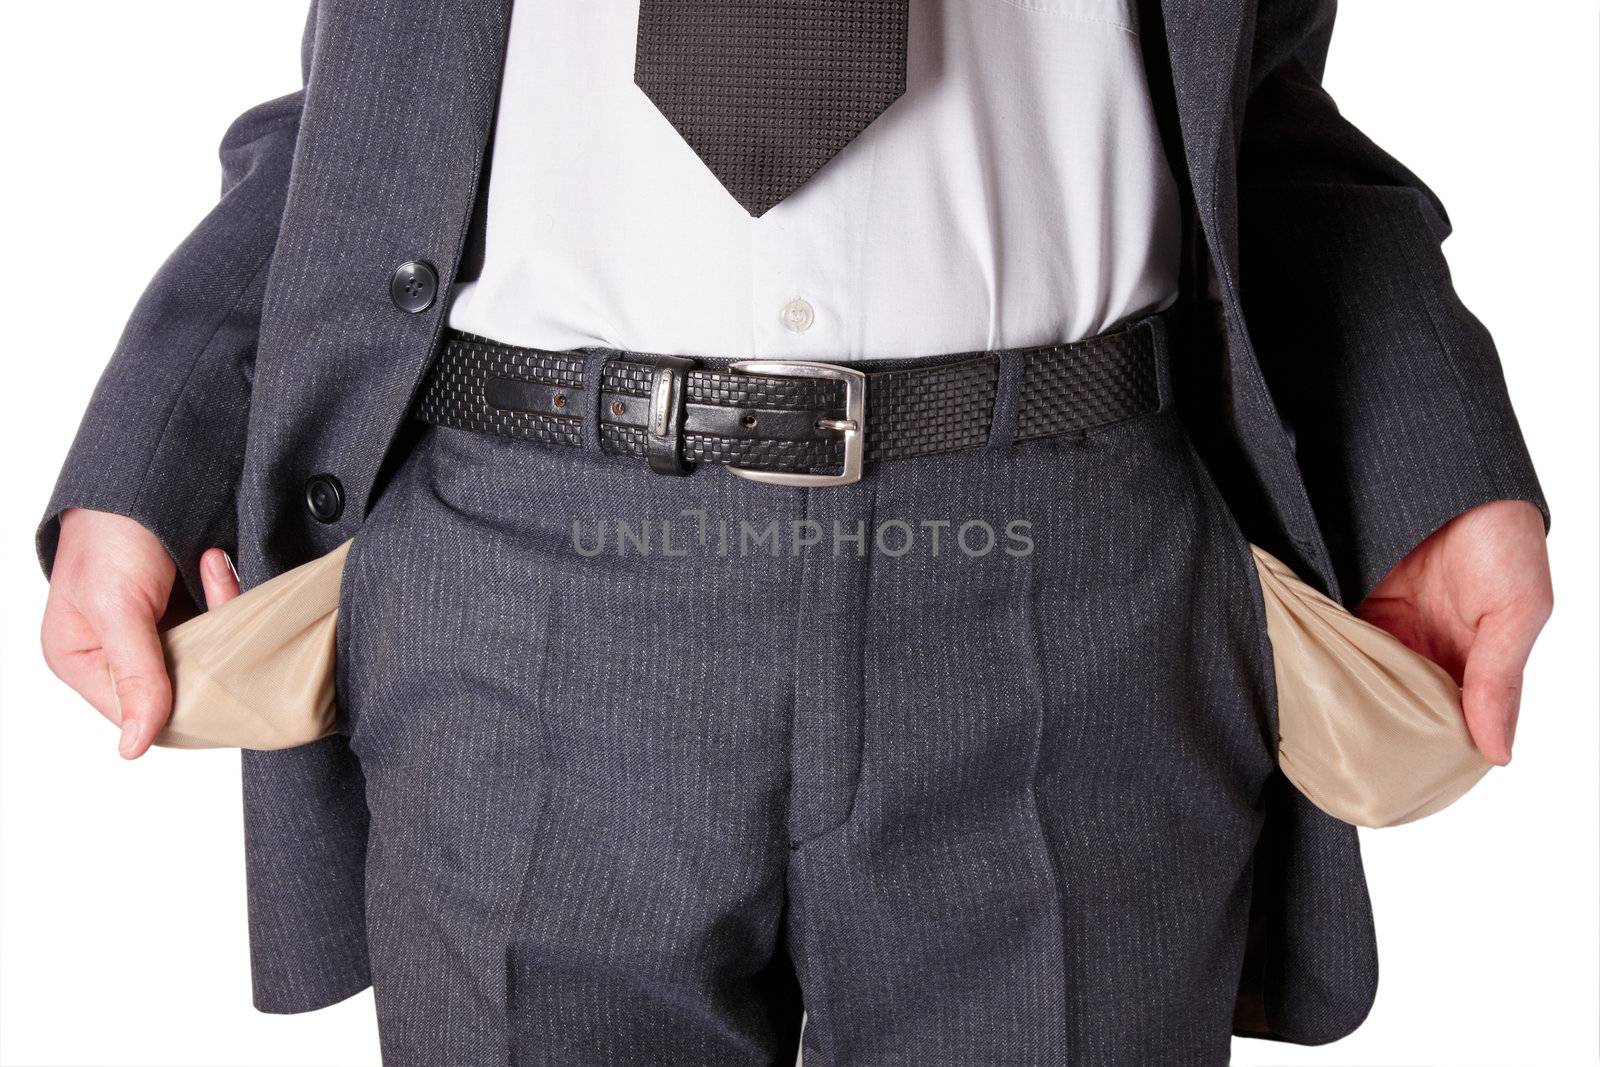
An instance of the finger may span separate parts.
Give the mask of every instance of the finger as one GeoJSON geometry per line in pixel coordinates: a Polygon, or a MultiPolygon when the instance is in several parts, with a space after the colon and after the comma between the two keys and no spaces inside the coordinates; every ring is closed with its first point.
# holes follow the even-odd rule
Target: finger
{"type": "Polygon", "coordinates": [[[1463,712],[1474,743],[1491,763],[1502,765],[1509,763],[1520,704],[1523,671],[1542,622],[1534,612],[1503,612],[1489,615],[1482,620],[1468,652],[1463,677],[1463,712]]]}
{"type": "Polygon", "coordinates": [[[237,597],[240,593],[238,578],[224,550],[220,548],[211,548],[202,555],[200,563],[201,578],[208,609],[215,609],[237,597]]]}
{"type": "Polygon", "coordinates": [[[85,618],[62,598],[52,594],[48,599],[40,634],[41,646],[46,664],[51,671],[111,722],[116,723],[120,720],[110,675],[98,638],[85,618]]]}
{"type": "Polygon", "coordinates": [[[147,750],[151,741],[165,724],[171,713],[171,690],[153,613],[131,602],[90,619],[96,628],[112,678],[122,729],[119,751],[124,758],[135,759],[147,750]]]}

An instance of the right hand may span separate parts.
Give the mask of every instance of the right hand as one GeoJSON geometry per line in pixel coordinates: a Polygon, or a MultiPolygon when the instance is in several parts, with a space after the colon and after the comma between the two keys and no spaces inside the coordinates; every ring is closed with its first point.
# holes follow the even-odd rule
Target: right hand
{"type": "MultiPolygon", "coordinates": [[[[156,537],[138,522],[120,515],[82,509],[67,509],[60,518],[60,532],[41,632],[41,644],[48,667],[121,730],[118,752],[131,761],[144,753],[171,716],[172,692],[156,627],[169,601],[176,574],[174,563],[156,537]]],[[[211,548],[202,556],[200,569],[208,606],[216,607],[239,594],[238,580],[223,549],[211,548]]]]}

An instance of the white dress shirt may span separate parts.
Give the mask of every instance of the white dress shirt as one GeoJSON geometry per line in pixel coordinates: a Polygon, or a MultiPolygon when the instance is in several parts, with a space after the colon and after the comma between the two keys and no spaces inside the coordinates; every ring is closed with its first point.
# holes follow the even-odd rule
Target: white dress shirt
{"type": "Polygon", "coordinates": [[[1159,139],[1141,58],[1134,0],[912,0],[906,93],[802,187],[759,219],[748,216],[632,80],[639,0],[516,0],[492,158],[482,274],[458,287],[450,325],[511,344],[552,349],[598,346],[679,355],[840,360],[927,355],[1047,344],[1089,336],[1169,303],[1177,293],[1178,194],[1159,139]]]}

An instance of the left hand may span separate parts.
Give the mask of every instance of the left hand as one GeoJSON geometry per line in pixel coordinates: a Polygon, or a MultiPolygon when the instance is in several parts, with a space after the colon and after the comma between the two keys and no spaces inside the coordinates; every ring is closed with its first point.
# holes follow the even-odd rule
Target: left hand
{"type": "Polygon", "coordinates": [[[1404,557],[1357,608],[1357,615],[1393,634],[1406,645],[1444,667],[1462,687],[1463,713],[1472,739],[1487,760],[1500,766],[1509,762],[1519,709],[1523,671],[1534,642],[1552,612],[1553,594],[1542,517],[1534,505],[1521,501],[1497,501],[1469,510],[1441,527],[1404,557]]]}

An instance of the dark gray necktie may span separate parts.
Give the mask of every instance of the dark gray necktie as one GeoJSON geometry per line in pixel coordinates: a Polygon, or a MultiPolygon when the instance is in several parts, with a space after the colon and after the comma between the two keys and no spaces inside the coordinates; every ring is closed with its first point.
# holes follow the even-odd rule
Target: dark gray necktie
{"type": "Polygon", "coordinates": [[[635,81],[742,206],[757,217],[798,188],[904,92],[908,0],[641,0],[635,81]]]}

